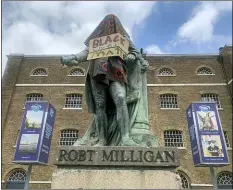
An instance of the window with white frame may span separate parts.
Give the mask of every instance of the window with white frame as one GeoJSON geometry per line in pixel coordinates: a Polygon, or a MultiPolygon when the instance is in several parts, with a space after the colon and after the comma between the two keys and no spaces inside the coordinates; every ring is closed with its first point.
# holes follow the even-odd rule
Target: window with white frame
{"type": "Polygon", "coordinates": [[[8,178],[6,184],[6,189],[22,189],[24,188],[27,175],[25,171],[21,169],[18,169],[14,171],[8,178]]]}
{"type": "Polygon", "coordinates": [[[230,144],[227,132],[225,131],[223,131],[225,140],[226,141],[226,145],[229,149],[230,145],[230,144]]]}
{"type": "Polygon", "coordinates": [[[197,74],[200,75],[213,75],[214,74],[212,70],[210,68],[204,67],[202,67],[198,69],[197,74]]]}
{"type": "Polygon", "coordinates": [[[163,68],[159,70],[158,76],[174,76],[175,75],[172,69],[168,68],[163,68]]]}
{"type": "Polygon", "coordinates": [[[232,186],[232,181],[233,183],[232,177],[232,173],[230,172],[221,172],[217,177],[217,183],[220,190],[220,188],[223,189],[228,189],[230,188],[231,190],[232,186]]]}
{"type": "Polygon", "coordinates": [[[182,131],[176,130],[168,130],[164,131],[164,139],[165,147],[183,147],[183,136],[182,131]]]}
{"type": "Polygon", "coordinates": [[[161,94],[160,97],[160,104],[161,108],[178,108],[178,104],[177,95],[175,94],[161,94]]]}
{"type": "Polygon", "coordinates": [[[67,130],[62,130],[60,133],[60,146],[72,146],[78,139],[78,130],[74,129],[65,129],[67,130]]]}
{"type": "Polygon", "coordinates": [[[47,69],[41,68],[36,68],[38,69],[34,69],[31,74],[31,76],[48,76],[48,74],[46,70],[47,69]]]}
{"type": "Polygon", "coordinates": [[[68,76],[85,76],[85,74],[83,70],[84,69],[79,68],[75,68],[71,70],[68,76]]]}
{"type": "Polygon", "coordinates": [[[82,108],[82,96],[81,94],[77,94],[73,93],[74,94],[68,94],[66,95],[66,99],[65,108],[82,108]]]}
{"type": "Polygon", "coordinates": [[[182,188],[185,189],[189,189],[190,187],[190,182],[188,177],[187,174],[183,173],[185,172],[179,171],[178,172],[178,173],[181,179],[182,184],[182,188]]]}
{"type": "Polygon", "coordinates": [[[39,93],[29,93],[31,94],[27,94],[26,97],[26,101],[42,101],[43,99],[43,94],[39,93]]]}
{"type": "Polygon", "coordinates": [[[202,94],[201,97],[201,101],[204,102],[216,102],[216,103],[219,109],[220,107],[221,109],[221,106],[218,94],[210,93],[204,93],[206,94],[202,94]]]}

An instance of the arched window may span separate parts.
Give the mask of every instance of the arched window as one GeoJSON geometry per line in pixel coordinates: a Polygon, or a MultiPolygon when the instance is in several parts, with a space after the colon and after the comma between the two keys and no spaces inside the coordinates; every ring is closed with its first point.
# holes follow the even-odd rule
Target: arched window
{"type": "Polygon", "coordinates": [[[216,102],[219,109],[220,107],[221,109],[221,106],[218,94],[210,93],[204,93],[206,94],[201,94],[201,101],[204,102],[216,102]]]}
{"type": "Polygon", "coordinates": [[[73,93],[74,94],[68,94],[66,95],[66,99],[65,108],[82,108],[82,96],[81,94],[77,94],[73,93]]]}
{"type": "Polygon", "coordinates": [[[221,189],[232,189],[232,183],[233,185],[232,181],[233,183],[232,177],[232,173],[230,172],[222,172],[217,176],[217,180],[218,188],[221,189]]]}
{"type": "Polygon", "coordinates": [[[9,176],[7,180],[6,187],[8,189],[24,189],[24,187],[27,175],[25,171],[21,169],[16,169],[18,170],[13,171],[11,175],[9,176]]]}
{"type": "Polygon", "coordinates": [[[78,130],[74,129],[64,129],[66,130],[62,130],[60,133],[60,146],[71,146],[77,141],[78,137],[78,130]]]}
{"type": "Polygon", "coordinates": [[[39,93],[29,93],[31,94],[27,94],[26,97],[26,101],[42,101],[43,99],[43,94],[39,93]]]}
{"type": "Polygon", "coordinates": [[[175,75],[172,69],[168,68],[163,68],[159,70],[158,75],[159,76],[174,76],[175,75]]]}
{"type": "Polygon", "coordinates": [[[31,76],[48,76],[48,74],[46,70],[47,69],[41,68],[37,68],[33,70],[31,74],[31,76]]]}
{"type": "Polygon", "coordinates": [[[210,68],[206,67],[202,67],[198,69],[197,72],[198,75],[213,75],[214,74],[212,70],[210,68]]]}
{"type": "Polygon", "coordinates": [[[85,76],[84,70],[80,68],[75,68],[71,70],[68,76],[85,76]]]}
{"type": "Polygon", "coordinates": [[[185,173],[181,171],[177,171],[181,179],[182,184],[182,188],[185,189],[189,189],[190,187],[190,181],[188,175],[187,177],[187,173],[186,175],[185,173]]]}
{"type": "Polygon", "coordinates": [[[164,139],[165,147],[181,147],[185,146],[183,144],[183,136],[182,131],[176,130],[168,130],[164,131],[164,139]]]}
{"type": "Polygon", "coordinates": [[[177,95],[175,94],[161,94],[160,97],[160,104],[161,108],[178,108],[178,104],[177,95]]]}

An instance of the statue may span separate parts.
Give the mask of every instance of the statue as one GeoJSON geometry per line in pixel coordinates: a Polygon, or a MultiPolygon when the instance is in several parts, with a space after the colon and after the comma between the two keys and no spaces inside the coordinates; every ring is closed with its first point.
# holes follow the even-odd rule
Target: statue
{"type": "MultiPolygon", "coordinates": [[[[64,56],[61,59],[62,64],[69,66],[77,65],[86,61],[89,56],[90,60],[85,87],[85,94],[89,112],[94,114],[94,117],[83,138],[78,140],[74,145],[75,146],[85,145],[94,146],[157,146],[155,137],[153,137],[149,129],[148,120],[147,89],[146,70],[148,66],[148,62],[143,58],[142,53],[138,52],[127,33],[116,16],[111,14],[106,16],[84,43],[87,47],[83,51],[76,55],[64,56]],[[102,43],[102,41],[94,40],[107,35],[106,41],[111,41],[109,35],[118,33],[124,37],[120,39],[118,35],[114,37],[115,42],[119,41],[122,45],[126,41],[128,42],[127,55],[125,54],[123,60],[121,56],[107,56],[93,59],[94,55],[91,51],[90,41],[97,46],[102,43]]],[[[100,52],[94,56],[100,55],[100,52]]]]}

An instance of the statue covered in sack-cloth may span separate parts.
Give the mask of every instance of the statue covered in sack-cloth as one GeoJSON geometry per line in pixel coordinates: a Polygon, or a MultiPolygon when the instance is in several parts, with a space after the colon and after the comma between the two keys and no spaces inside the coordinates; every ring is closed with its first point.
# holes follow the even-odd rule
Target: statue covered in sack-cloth
{"type": "Polygon", "coordinates": [[[63,56],[61,59],[63,65],[73,66],[78,64],[87,60],[88,55],[90,52],[89,41],[100,37],[118,33],[122,35],[129,43],[128,50],[128,54],[122,59],[121,57],[117,56],[104,57],[90,60],[89,66],[86,79],[85,90],[86,100],[89,112],[94,113],[94,118],[83,138],[77,141],[74,145],[108,146],[140,146],[142,143],[132,136],[131,132],[135,126],[137,126],[135,131],[137,134],[141,130],[147,134],[151,132],[148,129],[147,91],[145,69],[148,65],[148,63],[136,49],[129,36],[116,16],[112,14],[106,16],[101,22],[90,36],[85,40],[86,49],[78,54],[69,56],[63,56]]]}

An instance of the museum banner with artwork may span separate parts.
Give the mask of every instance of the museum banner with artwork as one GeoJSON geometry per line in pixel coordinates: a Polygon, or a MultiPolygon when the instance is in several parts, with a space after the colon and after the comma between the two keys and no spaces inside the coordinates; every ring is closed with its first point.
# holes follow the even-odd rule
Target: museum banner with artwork
{"type": "Polygon", "coordinates": [[[48,160],[53,129],[55,118],[56,111],[50,103],[46,101],[28,101],[25,105],[25,110],[21,126],[21,128],[17,144],[14,158],[13,163],[26,164],[44,164],[48,163],[48,160]]]}
{"type": "Polygon", "coordinates": [[[210,102],[199,102],[195,103],[191,103],[186,112],[187,116],[191,146],[194,164],[196,166],[207,166],[212,165],[216,166],[227,165],[229,164],[228,159],[228,155],[225,141],[222,129],[220,117],[218,111],[217,104],[210,102]]]}

